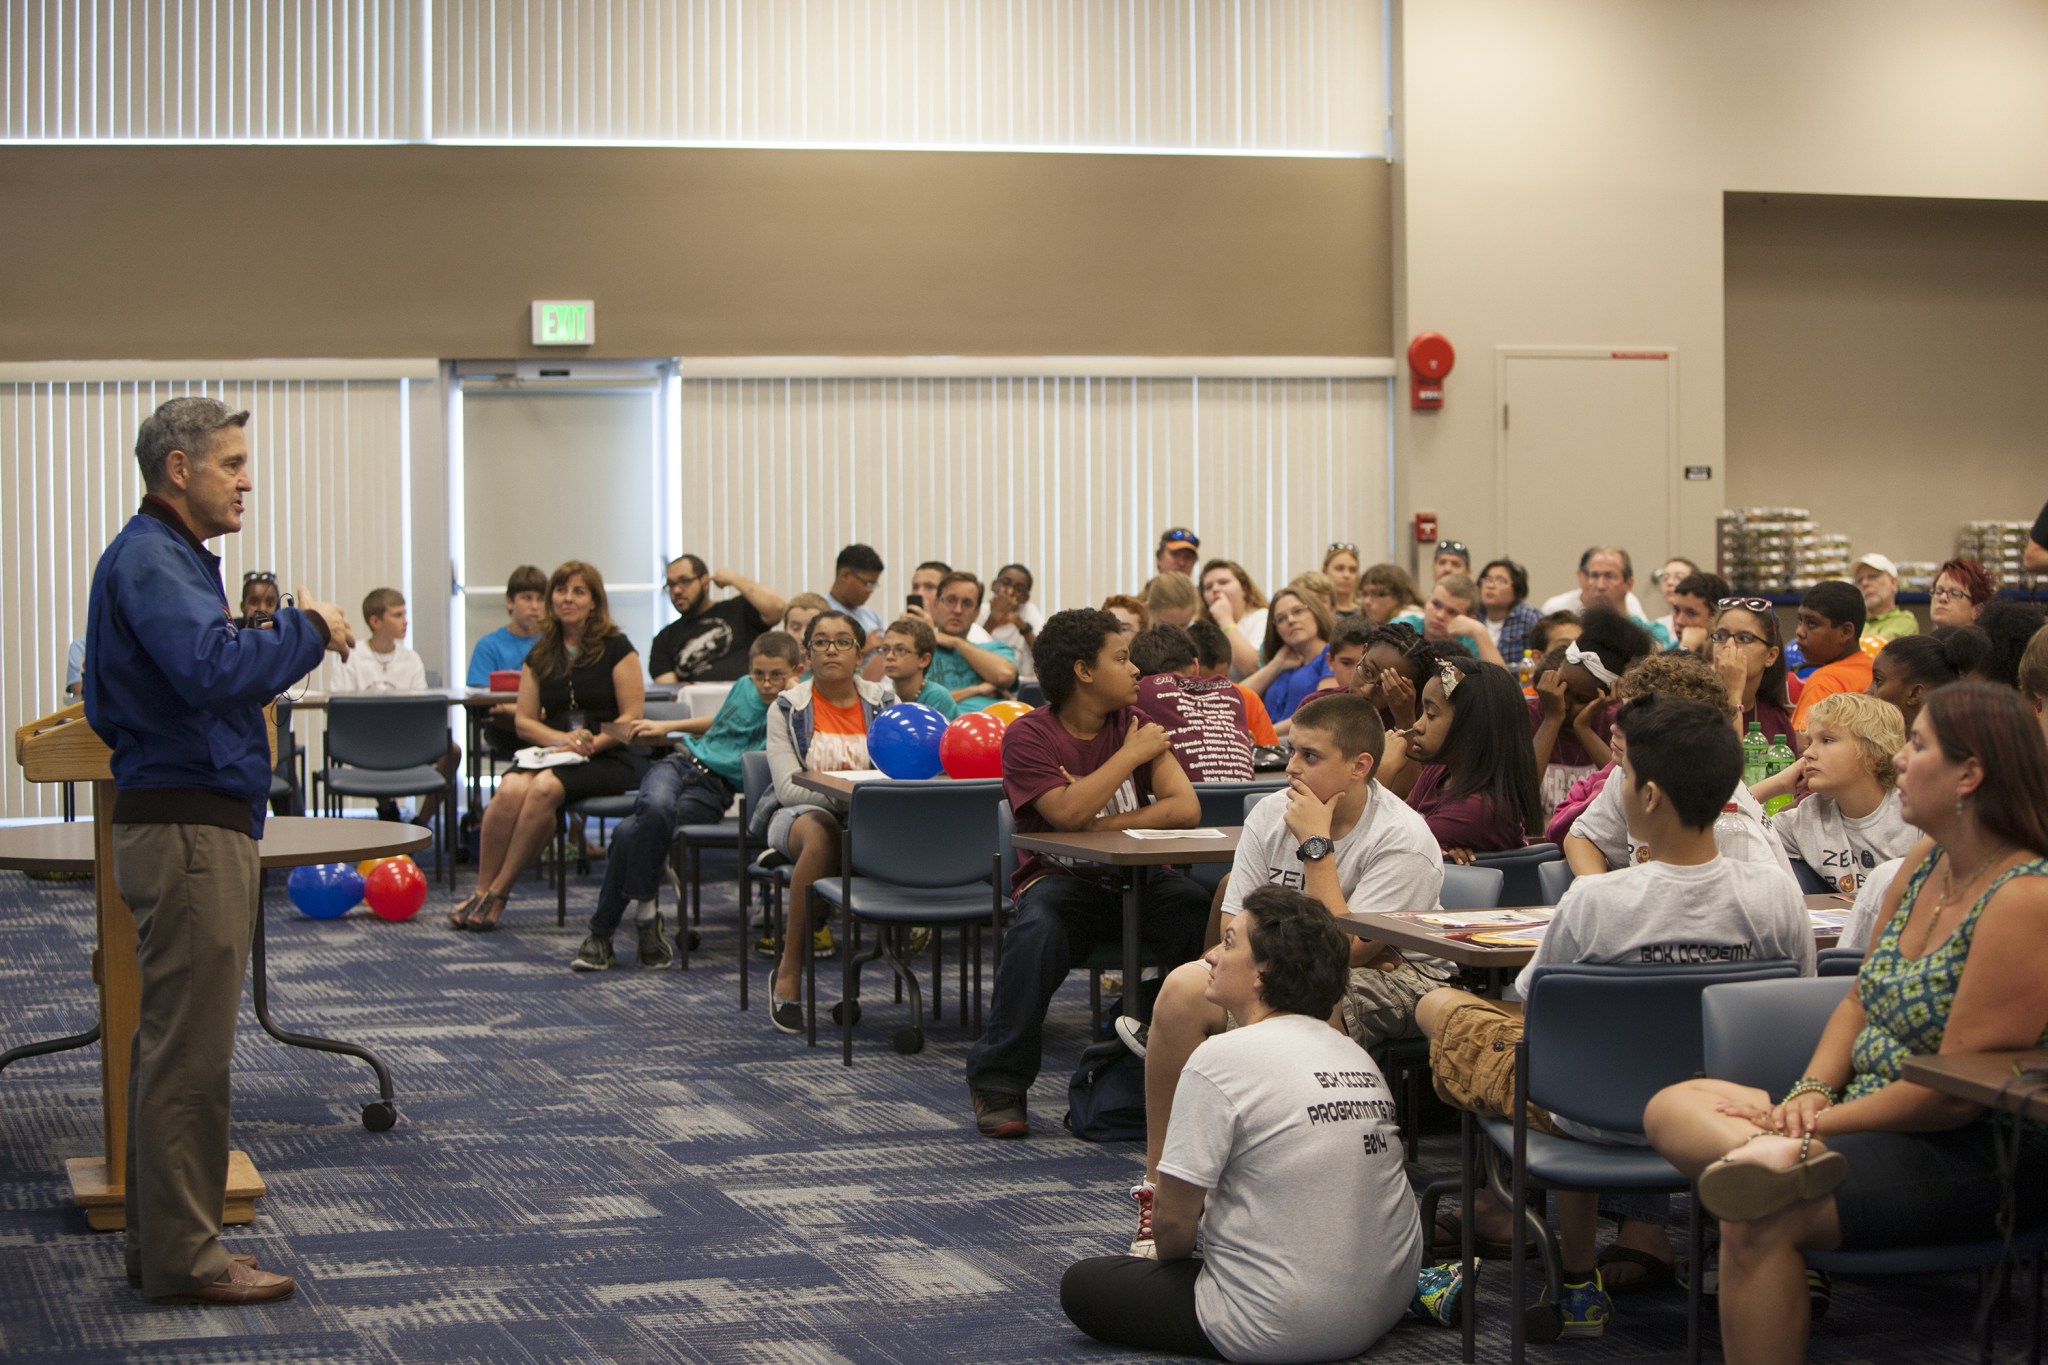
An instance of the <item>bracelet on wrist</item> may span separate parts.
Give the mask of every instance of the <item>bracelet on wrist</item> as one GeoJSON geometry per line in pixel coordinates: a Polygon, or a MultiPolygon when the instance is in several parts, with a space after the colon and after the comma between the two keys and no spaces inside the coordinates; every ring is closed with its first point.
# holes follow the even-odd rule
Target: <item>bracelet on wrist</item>
{"type": "Polygon", "coordinates": [[[1803,1094],[1819,1094],[1826,1098],[1830,1104],[1839,1102],[1839,1092],[1817,1078],[1808,1076],[1803,1077],[1788,1090],[1781,1103],[1790,1103],[1803,1094]]]}

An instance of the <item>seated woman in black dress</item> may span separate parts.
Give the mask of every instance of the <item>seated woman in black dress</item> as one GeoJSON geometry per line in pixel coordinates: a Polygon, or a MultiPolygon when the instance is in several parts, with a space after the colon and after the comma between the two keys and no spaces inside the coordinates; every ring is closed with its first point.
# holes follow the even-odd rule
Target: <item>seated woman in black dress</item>
{"type": "Polygon", "coordinates": [[[522,744],[579,755],[588,761],[530,771],[516,770],[504,776],[483,815],[477,887],[449,919],[455,929],[493,931],[517,876],[531,863],[554,830],[558,811],[566,803],[597,796],[622,794],[637,784],[643,764],[637,753],[601,731],[609,721],[638,719],[644,712],[644,687],[640,659],[630,641],[610,620],[602,577],[593,565],[572,560],[556,568],[548,583],[546,622],[522,668],[514,721],[522,744]]]}

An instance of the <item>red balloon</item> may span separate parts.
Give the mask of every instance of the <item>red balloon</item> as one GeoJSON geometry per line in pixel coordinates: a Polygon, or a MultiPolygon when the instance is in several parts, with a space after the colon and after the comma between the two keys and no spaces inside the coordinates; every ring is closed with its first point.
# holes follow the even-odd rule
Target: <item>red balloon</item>
{"type": "Polygon", "coordinates": [[[415,915],[426,901],[428,886],[423,872],[410,858],[401,856],[382,860],[376,863],[364,879],[364,897],[374,914],[387,921],[403,921],[415,915]]]}
{"type": "Polygon", "coordinates": [[[1000,778],[1002,774],[1001,751],[1005,726],[999,718],[983,713],[968,713],[958,717],[949,725],[940,740],[939,755],[944,772],[956,779],[1000,778]]]}

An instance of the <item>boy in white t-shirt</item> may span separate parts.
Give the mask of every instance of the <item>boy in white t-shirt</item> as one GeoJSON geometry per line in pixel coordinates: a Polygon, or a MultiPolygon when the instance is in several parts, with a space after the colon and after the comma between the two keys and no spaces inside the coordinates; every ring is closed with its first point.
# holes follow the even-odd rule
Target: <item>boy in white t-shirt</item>
{"type": "Polygon", "coordinates": [[[1766,819],[1788,853],[1801,859],[1840,893],[1851,896],[1878,865],[1905,856],[1921,835],[1902,818],[1893,757],[1905,744],[1904,718],[1893,704],[1861,693],[1835,693],[1816,703],[1808,714],[1806,748],[1792,765],[1748,789],[1759,802],[1787,794],[1805,794],[1798,804],[1766,819]]]}
{"type": "MultiPolygon", "coordinates": [[[[334,694],[389,694],[426,691],[428,684],[422,656],[402,643],[408,628],[406,599],[394,588],[376,588],[366,595],[362,605],[369,636],[346,660],[330,663],[329,691],[334,694]]],[[[461,763],[461,747],[451,740],[448,750],[434,765],[445,780],[461,763]]],[[[441,792],[425,794],[414,822],[425,824],[438,809],[441,792]]],[[[394,822],[400,817],[396,803],[386,800],[378,802],[378,818],[394,822]]]]}
{"type": "MultiPolygon", "coordinates": [[[[1791,960],[1810,976],[1816,959],[1813,933],[1798,886],[1771,862],[1740,861],[1723,855],[1714,835],[1729,789],[1739,783],[1744,755],[1727,721],[1703,702],[1653,693],[1626,704],[1616,723],[1628,741],[1615,749],[1622,768],[1607,784],[1623,803],[1630,838],[1653,851],[1648,860],[1602,876],[1579,878],[1569,887],[1516,987],[1525,994],[1540,966],[1575,963],[1644,965],[1791,960]]],[[[1417,1019],[1431,1042],[1431,1068],[1438,1092],[1447,1102],[1491,1118],[1513,1113],[1515,1046],[1524,1032],[1521,1008],[1447,988],[1431,992],[1418,1004],[1417,1019]]],[[[1612,1308],[1594,1257],[1598,1195],[1559,1192],[1557,1202],[1564,1291],[1560,1305],[1566,1337],[1599,1337],[1612,1308]]],[[[1641,1144],[1641,1136],[1601,1133],[1531,1106],[1530,1128],[1595,1141],[1641,1144]]],[[[1498,1202],[1484,1198],[1467,1216],[1504,1220],[1498,1202]]]]}
{"type": "MultiPolygon", "coordinates": [[[[1313,697],[1296,712],[1288,789],[1264,797],[1246,817],[1220,907],[1226,925],[1258,888],[1275,884],[1302,891],[1338,917],[1358,912],[1426,911],[1437,908],[1444,875],[1441,849],[1423,818],[1373,779],[1386,738],[1374,703],[1350,693],[1313,697]]],[[[1144,1041],[1148,1133],[1146,1180],[1130,1192],[1140,1208],[1133,1254],[1147,1254],[1151,1201],[1184,1066],[1203,1041],[1228,1030],[1231,1020],[1207,993],[1208,969],[1199,961],[1178,967],[1164,979],[1144,1041]]],[[[1348,937],[1350,969],[1339,1012],[1344,1029],[1361,1048],[1415,1033],[1414,1003],[1449,973],[1448,965],[1423,958],[1408,960],[1378,944],[1348,937]]],[[[1132,1040],[1135,1020],[1119,1019],[1119,1033],[1132,1040]]]]}
{"type": "Polygon", "coordinates": [[[1421,1239],[1390,1093],[1369,1054],[1325,1023],[1345,990],[1345,940],[1322,901],[1270,883],[1252,890],[1200,964],[1207,1001],[1239,1026],[1204,1042],[1189,1059],[1173,1105],[1172,1135],[1160,1166],[1155,1255],[1099,1257],[1072,1265],[1061,1281],[1061,1307],[1076,1325],[1099,1341],[1180,1355],[1266,1363],[1347,1359],[1366,1351],[1400,1319],[1412,1295],[1421,1239]]]}

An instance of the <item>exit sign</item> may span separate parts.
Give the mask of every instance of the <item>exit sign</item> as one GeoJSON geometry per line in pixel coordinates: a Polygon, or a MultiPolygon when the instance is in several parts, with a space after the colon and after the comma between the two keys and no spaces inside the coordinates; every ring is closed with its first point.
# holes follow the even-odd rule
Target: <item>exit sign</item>
{"type": "Polygon", "coordinates": [[[531,306],[532,344],[538,346],[588,346],[594,344],[594,302],[590,300],[554,300],[550,301],[534,301],[531,306]]]}

